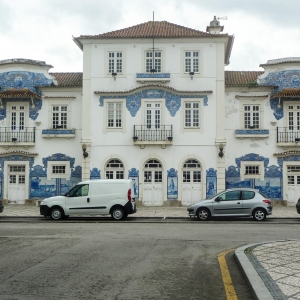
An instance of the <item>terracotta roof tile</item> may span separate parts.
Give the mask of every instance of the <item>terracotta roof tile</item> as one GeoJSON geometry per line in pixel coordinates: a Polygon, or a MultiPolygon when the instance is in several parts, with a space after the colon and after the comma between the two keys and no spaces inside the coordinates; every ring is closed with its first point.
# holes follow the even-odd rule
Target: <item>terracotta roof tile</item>
{"type": "Polygon", "coordinates": [[[265,72],[261,71],[225,71],[225,85],[226,87],[243,86],[258,86],[257,81],[257,77],[265,72]]]}
{"type": "MultiPolygon", "coordinates": [[[[263,71],[225,71],[225,83],[226,87],[250,86],[258,86],[256,82],[258,76],[264,73],[263,71]]],[[[58,73],[48,73],[53,76],[54,76],[58,83],[58,86],[53,87],[82,87],[83,74],[82,72],[72,73],[62,73],[56,72],[58,73]]]]}
{"type": "Polygon", "coordinates": [[[300,88],[288,88],[281,90],[281,91],[274,94],[270,97],[273,98],[285,97],[294,98],[299,98],[300,96],[300,88]]]}
{"type": "Polygon", "coordinates": [[[184,38],[214,37],[220,37],[228,36],[228,34],[212,34],[189,28],[164,21],[148,21],[148,22],[140,24],[123,29],[118,30],[96,35],[82,35],[78,38],[83,39],[87,39],[118,38],[152,38],[153,36],[157,38],[179,38],[186,37],[184,38]]]}
{"type": "Polygon", "coordinates": [[[48,73],[55,78],[58,84],[57,86],[51,86],[54,87],[82,87],[83,74],[82,72],[66,73],[62,73],[56,72],[58,73],[48,73]]]}
{"type": "Polygon", "coordinates": [[[31,97],[35,98],[39,98],[41,97],[37,94],[26,88],[22,89],[15,89],[12,88],[8,89],[6,91],[0,92],[0,98],[31,98],[31,97]]]}

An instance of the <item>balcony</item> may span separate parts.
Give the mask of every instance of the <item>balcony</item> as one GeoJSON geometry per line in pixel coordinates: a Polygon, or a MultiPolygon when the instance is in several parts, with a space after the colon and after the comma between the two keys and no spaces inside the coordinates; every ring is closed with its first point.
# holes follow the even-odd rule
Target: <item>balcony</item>
{"type": "Polygon", "coordinates": [[[172,145],[173,143],[172,125],[134,125],[133,137],[133,141],[134,145],[138,145],[142,148],[144,148],[146,144],[147,145],[162,145],[160,146],[165,149],[166,145],[172,145]]]}
{"type": "Polygon", "coordinates": [[[158,82],[165,83],[170,81],[170,73],[137,73],[136,76],[136,81],[141,83],[152,82],[158,82]]]}
{"type": "Polygon", "coordinates": [[[293,126],[289,126],[287,127],[277,127],[277,146],[282,146],[286,147],[293,146],[295,147],[300,141],[300,126],[292,127],[293,126]]]}
{"type": "Polygon", "coordinates": [[[74,138],[76,129],[75,128],[69,129],[67,129],[61,128],[57,126],[55,129],[46,129],[42,130],[42,137],[45,138],[49,139],[54,138],[68,138],[66,139],[74,138]]]}
{"type": "Polygon", "coordinates": [[[0,145],[6,147],[19,145],[22,146],[34,146],[35,144],[35,127],[26,127],[20,126],[22,127],[11,126],[13,127],[1,127],[0,130],[0,145]]]}

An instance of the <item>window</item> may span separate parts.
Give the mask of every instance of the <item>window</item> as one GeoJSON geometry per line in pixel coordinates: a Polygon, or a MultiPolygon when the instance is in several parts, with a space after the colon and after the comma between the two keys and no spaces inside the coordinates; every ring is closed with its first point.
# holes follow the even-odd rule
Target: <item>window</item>
{"type": "Polygon", "coordinates": [[[108,72],[111,73],[118,73],[118,74],[123,72],[123,53],[121,52],[109,52],[108,54],[109,58],[108,65],[108,72]]]}
{"type": "Polygon", "coordinates": [[[200,72],[199,69],[200,51],[185,51],[184,54],[184,72],[186,73],[195,72],[193,73],[198,73],[200,72]]]}
{"type": "Polygon", "coordinates": [[[259,175],[260,173],[260,167],[256,165],[252,165],[248,166],[246,164],[245,169],[245,175],[251,175],[249,174],[255,175],[259,175]]]}
{"type": "Polygon", "coordinates": [[[70,198],[71,197],[75,197],[88,196],[89,186],[88,184],[84,185],[78,185],[76,186],[68,192],[70,198]]]}
{"type": "Polygon", "coordinates": [[[48,161],[47,164],[47,180],[55,179],[59,178],[63,178],[67,180],[71,179],[70,178],[71,173],[70,162],[68,161],[48,161]]]}
{"type": "Polygon", "coordinates": [[[200,126],[199,120],[200,114],[200,103],[198,102],[185,102],[185,108],[184,123],[185,127],[190,128],[199,128],[200,126]]]}
{"type": "Polygon", "coordinates": [[[145,58],[146,72],[149,73],[154,69],[155,71],[153,72],[161,73],[162,71],[162,52],[160,51],[147,51],[145,54],[145,58]],[[153,59],[153,53],[154,55],[154,62],[153,59]]]}
{"type": "Polygon", "coordinates": [[[241,180],[254,179],[259,179],[263,181],[264,179],[265,168],[264,167],[264,161],[241,161],[241,171],[240,169],[241,180]]]}
{"type": "Polygon", "coordinates": [[[297,131],[300,130],[300,106],[298,105],[288,105],[288,128],[289,130],[293,130],[297,131]]]}
{"type": "Polygon", "coordinates": [[[52,106],[52,128],[55,129],[67,129],[67,112],[68,110],[66,105],[56,105],[52,106]]]}
{"type": "Polygon", "coordinates": [[[107,116],[108,116],[107,121],[107,127],[110,128],[121,128],[122,126],[122,103],[108,103],[107,107],[108,111],[107,116]]]}
{"type": "Polygon", "coordinates": [[[105,170],[106,179],[124,179],[124,166],[122,162],[118,159],[112,159],[107,162],[105,170]]]}
{"type": "Polygon", "coordinates": [[[242,191],[243,199],[244,200],[246,200],[253,199],[255,195],[255,192],[251,191],[242,191]]]}
{"type": "Polygon", "coordinates": [[[64,165],[60,165],[56,166],[58,165],[53,165],[52,168],[52,173],[55,174],[65,174],[66,172],[66,166],[64,165]]]}
{"type": "Polygon", "coordinates": [[[238,200],[240,200],[240,191],[238,190],[236,191],[231,191],[224,194],[218,197],[223,201],[238,200]]]}
{"type": "Polygon", "coordinates": [[[260,127],[260,106],[258,105],[244,105],[244,128],[247,129],[259,129],[260,127]]]}

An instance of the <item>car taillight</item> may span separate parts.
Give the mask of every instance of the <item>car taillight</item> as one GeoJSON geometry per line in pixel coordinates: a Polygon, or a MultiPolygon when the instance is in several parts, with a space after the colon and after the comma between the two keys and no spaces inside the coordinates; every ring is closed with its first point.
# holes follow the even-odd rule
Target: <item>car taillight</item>
{"type": "Polygon", "coordinates": [[[269,200],[266,199],[262,201],[264,202],[271,205],[271,200],[269,200]]]}
{"type": "Polygon", "coordinates": [[[131,189],[128,189],[128,195],[127,193],[128,201],[132,202],[131,201],[131,189]]]}

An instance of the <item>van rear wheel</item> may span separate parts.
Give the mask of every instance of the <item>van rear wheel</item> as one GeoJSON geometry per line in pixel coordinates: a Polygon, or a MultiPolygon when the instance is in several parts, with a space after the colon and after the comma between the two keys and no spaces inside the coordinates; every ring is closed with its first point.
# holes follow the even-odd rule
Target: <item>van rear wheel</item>
{"type": "Polygon", "coordinates": [[[123,208],[119,207],[114,207],[116,208],[113,208],[111,212],[111,216],[114,220],[118,221],[124,219],[126,214],[125,213],[123,208]]]}

